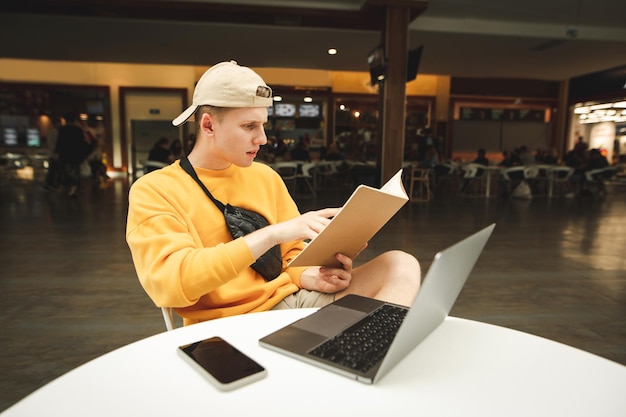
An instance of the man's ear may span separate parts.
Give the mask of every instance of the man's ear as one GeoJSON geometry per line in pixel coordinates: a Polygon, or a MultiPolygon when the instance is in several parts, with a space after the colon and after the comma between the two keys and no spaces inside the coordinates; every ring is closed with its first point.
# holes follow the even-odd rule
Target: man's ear
{"type": "Polygon", "coordinates": [[[214,131],[214,129],[213,125],[214,119],[212,115],[208,113],[203,113],[202,116],[200,123],[200,129],[206,133],[204,134],[211,135],[212,135],[214,131]]]}

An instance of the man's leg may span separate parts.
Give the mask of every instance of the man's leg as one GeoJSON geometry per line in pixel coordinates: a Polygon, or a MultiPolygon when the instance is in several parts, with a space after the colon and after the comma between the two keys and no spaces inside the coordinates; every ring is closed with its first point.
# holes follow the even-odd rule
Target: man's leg
{"type": "Polygon", "coordinates": [[[350,285],[347,289],[336,294],[336,300],[348,294],[355,294],[378,299],[406,306],[411,305],[419,289],[421,281],[421,271],[419,263],[412,255],[398,250],[383,253],[372,260],[354,269],[352,273],[352,280],[350,285]]]}

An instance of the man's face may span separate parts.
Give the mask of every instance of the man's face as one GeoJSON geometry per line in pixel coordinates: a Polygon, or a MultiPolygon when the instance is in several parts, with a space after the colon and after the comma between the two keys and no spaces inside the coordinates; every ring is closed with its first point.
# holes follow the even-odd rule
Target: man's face
{"type": "Polygon", "coordinates": [[[213,161],[224,167],[228,166],[232,163],[241,167],[246,167],[251,165],[261,146],[267,143],[267,139],[264,129],[264,125],[267,121],[268,114],[266,108],[240,108],[226,111],[220,120],[213,116],[213,123],[215,152],[213,157],[217,159],[213,161]]]}

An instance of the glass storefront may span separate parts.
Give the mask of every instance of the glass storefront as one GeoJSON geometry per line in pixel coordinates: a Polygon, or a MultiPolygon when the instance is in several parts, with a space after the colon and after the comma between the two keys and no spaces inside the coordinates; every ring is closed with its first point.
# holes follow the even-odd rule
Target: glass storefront
{"type": "Polygon", "coordinates": [[[570,149],[579,141],[587,143],[590,149],[597,148],[611,163],[626,162],[626,96],[612,100],[581,102],[575,104],[570,108],[571,121],[569,129],[568,144],[570,149]]]}

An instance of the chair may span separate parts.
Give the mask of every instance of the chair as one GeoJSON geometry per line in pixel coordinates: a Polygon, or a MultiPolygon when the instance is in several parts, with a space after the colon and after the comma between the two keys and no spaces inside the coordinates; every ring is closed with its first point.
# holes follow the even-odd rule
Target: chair
{"type": "Polygon", "coordinates": [[[144,174],[146,174],[153,171],[164,167],[168,165],[168,164],[158,161],[148,160],[144,162],[143,166],[143,170],[144,174]]]}
{"type": "Polygon", "coordinates": [[[432,193],[430,187],[430,168],[411,167],[411,173],[409,191],[409,197],[411,201],[429,201],[432,197],[432,193]],[[415,191],[417,191],[417,195],[415,195],[415,191]]]}
{"type": "Polygon", "coordinates": [[[316,166],[315,161],[310,163],[306,163],[301,166],[301,172],[297,172],[296,186],[297,184],[297,180],[302,180],[310,191],[313,197],[316,197],[316,193],[314,185],[315,181],[312,173],[313,173],[316,166]]]}
{"type": "Polygon", "coordinates": [[[170,331],[176,328],[174,317],[173,309],[170,307],[163,307],[161,308],[167,331],[170,331]]]}
{"type": "Polygon", "coordinates": [[[524,177],[527,181],[533,190],[533,194],[539,194],[539,189],[543,186],[544,192],[546,188],[547,175],[546,174],[547,170],[546,166],[540,165],[528,165],[524,167],[524,177]]]}
{"type": "Polygon", "coordinates": [[[295,195],[295,191],[298,174],[298,163],[294,162],[279,162],[272,164],[272,167],[282,178],[290,192],[295,195]]]}
{"type": "Polygon", "coordinates": [[[339,172],[337,169],[337,161],[320,161],[316,164],[315,168],[318,178],[320,178],[322,185],[326,185],[327,181],[333,177],[338,176],[339,172]]]}
{"type": "Polygon", "coordinates": [[[574,172],[574,168],[566,166],[554,166],[549,169],[548,174],[548,197],[552,197],[556,191],[556,187],[562,190],[560,194],[564,194],[568,191],[570,191],[573,189],[573,185],[570,180],[570,179],[574,172]],[[567,188],[567,190],[563,189],[567,188]]]}
{"type": "Polygon", "coordinates": [[[456,194],[459,189],[459,177],[458,173],[459,165],[451,161],[441,162],[434,167],[431,177],[431,185],[435,193],[442,194],[450,192],[456,194]]]}
{"type": "Polygon", "coordinates": [[[594,198],[600,197],[606,195],[605,181],[615,177],[617,173],[617,167],[611,166],[585,171],[585,181],[583,185],[583,190],[591,193],[594,198]]]}
{"type": "Polygon", "coordinates": [[[478,191],[479,194],[483,194],[484,190],[483,174],[485,170],[485,166],[483,165],[473,163],[469,163],[461,167],[463,183],[460,192],[462,194],[466,194],[466,191],[471,188],[474,184],[478,183],[479,190],[478,191]]]}
{"type": "Polygon", "coordinates": [[[522,166],[514,166],[512,167],[506,168],[501,171],[501,175],[502,179],[506,185],[507,189],[507,193],[510,195],[513,189],[526,178],[526,172],[525,174],[526,167],[522,166]]]}

